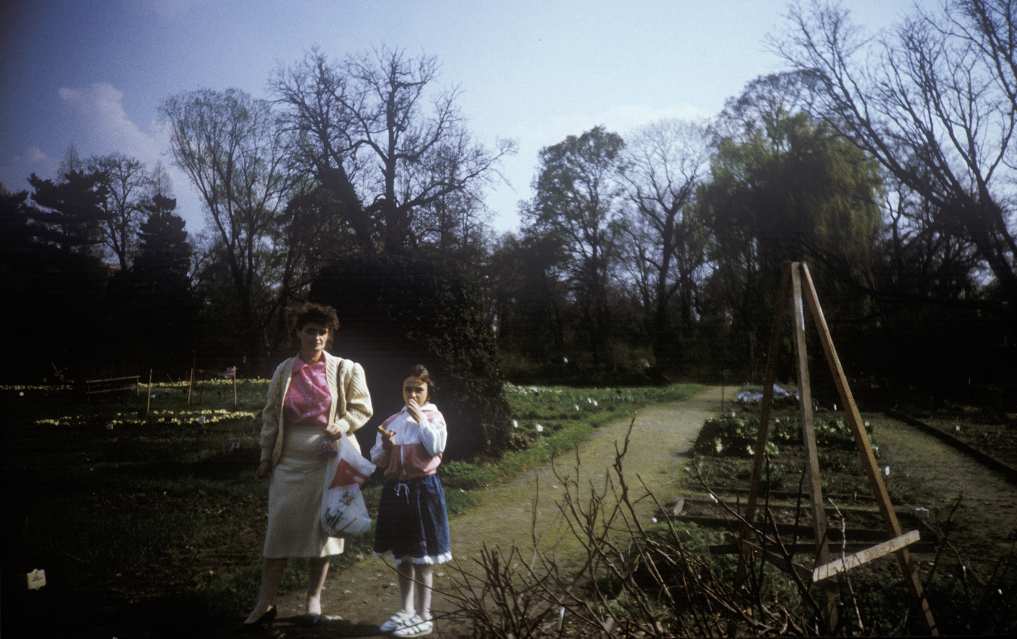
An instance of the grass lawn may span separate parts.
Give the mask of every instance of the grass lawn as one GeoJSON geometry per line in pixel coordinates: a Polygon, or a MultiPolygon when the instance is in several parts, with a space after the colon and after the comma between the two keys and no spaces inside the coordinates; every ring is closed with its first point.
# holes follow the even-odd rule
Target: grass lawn
{"type": "MultiPolygon", "coordinates": [[[[8,551],[5,570],[4,629],[20,618],[45,619],[72,634],[75,628],[116,629],[125,625],[124,614],[138,614],[138,627],[152,622],[145,611],[158,611],[157,617],[201,623],[206,628],[235,621],[253,601],[259,580],[260,550],[265,522],[267,490],[253,475],[258,456],[257,418],[267,387],[267,380],[241,380],[237,387],[238,405],[234,410],[232,385],[224,380],[199,382],[187,407],[185,383],[153,385],[149,418],[145,418],[146,393],[86,404],[63,391],[37,387],[0,389],[10,410],[5,436],[5,484],[14,489],[7,511],[8,551]],[[39,591],[25,592],[25,573],[36,568],[46,570],[47,586],[39,591]]],[[[469,508],[473,493],[486,485],[546,462],[554,453],[572,448],[606,420],[625,415],[645,404],[685,398],[697,388],[688,384],[657,388],[602,388],[524,387],[508,385],[506,391],[515,423],[509,451],[499,458],[449,462],[442,469],[453,513],[469,508]]],[[[369,537],[347,543],[348,552],[334,561],[339,566],[369,552],[369,537]]],[[[301,569],[288,571],[283,590],[304,588],[304,573],[301,569]]],[[[376,477],[364,490],[370,509],[375,506],[381,482],[376,477]]]]}

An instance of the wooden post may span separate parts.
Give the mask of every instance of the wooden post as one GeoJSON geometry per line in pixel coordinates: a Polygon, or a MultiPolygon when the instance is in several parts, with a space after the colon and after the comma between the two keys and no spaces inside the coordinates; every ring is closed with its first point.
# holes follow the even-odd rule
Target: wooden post
{"type": "Polygon", "coordinates": [[[190,407],[191,403],[191,399],[193,386],[194,382],[194,369],[193,366],[190,370],[188,389],[187,396],[187,407],[190,407]]]}
{"type": "Polygon", "coordinates": [[[235,365],[233,368],[233,405],[234,411],[238,411],[238,400],[237,377],[238,368],[235,365]]]}
{"type": "MultiPolygon", "coordinates": [[[[770,418],[780,341],[784,316],[785,303],[790,289],[790,265],[783,269],[779,292],[774,304],[775,312],[773,316],[763,383],[763,396],[760,410],[759,429],[757,435],[749,495],[744,518],[748,524],[754,523],[766,446],[769,438],[770,418]]],[[[739,563],[734,582],[740,586],[744,581],[748,568],[747,564],[749,557],[744,550],[752,548],[743,542],[747,542],[750,532],[747,524],[743,524],[739,533],[737,546],[740,552],[739,563]]]]}
{"type": "Polygon", "coordinates": [[[150,410],[152,391],[152,386],[153,372],[150,368],[148,379],[145,416],[148,417],[150,410]]]}
{"type": "MultiPolygon", "coordinates": [[[[829,550],[827,536],[827,522],[822,493],[817,445],[813,420],[814,420],[806,343],[805,324],[801,282],[800,263],[795,262],[791,263],[792,311],[794,342],[797,364],[800,414],[807,457],[807,476],[810,493],[815,539],[815,567],[829,563],[829,550]]],[[[827,586],[824,620],[826,624],[825,632],[831,633],[837,624],[837,594],[827,586]]]]}
{"type": "MultiPolygon", "coordinates": [[[[861,417],[837,353],[808,268],[802,264],[802,271],[809,308],[819,333],[822,346],[841,401],[845,408],[858,446],[863,468],[868,476],[876,500],[885,518],[888,530],[894,538],[901,536],[902,531],[877,463],[861,417]]],[[[928,601],[924,594],[919,576],[910,558],[910,554],[905,547],[896,552],[897,558],[913,596],[920,604],[924,618],[931,635],[938,636],[939,632],[928,601]]]]}
{"type": "Polygon", "coordinates": [[[773,386],[775,382],[779,348],[785,308],[784,304],[790,290],[790,265],[784,269],[775,309],[768,347],[767,359],[763,383],[763,395],[760,412],[759,430],[757,435],[750,489],[745,517],[748,522],[753,522],[758,498],[758,487],[761,477],[763,462],[765,458],[765,450],[769,437],[771,408],[773,400],[773,386]]]}

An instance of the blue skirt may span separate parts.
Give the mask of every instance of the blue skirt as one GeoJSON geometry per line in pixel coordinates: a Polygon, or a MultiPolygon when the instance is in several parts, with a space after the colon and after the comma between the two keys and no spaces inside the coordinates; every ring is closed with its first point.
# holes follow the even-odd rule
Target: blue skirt
{"type": "Polygon", "coordinates": [[[397,563],[410,562],[417,564],[440,564],[452,560],[446,502],[442,483],[437,475],[429,475],[418,479],[400,480],[389,479],[384,483],[375,530],[374,552],[391,557],[397,563]]]}

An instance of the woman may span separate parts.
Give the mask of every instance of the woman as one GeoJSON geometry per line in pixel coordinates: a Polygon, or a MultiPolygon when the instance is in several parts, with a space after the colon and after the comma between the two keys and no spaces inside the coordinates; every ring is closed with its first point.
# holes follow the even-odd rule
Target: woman
{"type": "Polygon", "coordinates": [[[263,553],[264,563],[258,601],[244,623],[253,627],[269,623],[275,618],[274,601],[288,557],[308,557],[309,577],[306,603],[307,621],[313,624],[321,620],[321,594],[329,564],[328,557],[343,552],[343,539],[325,537],[318,520],[327,458],[323,453],[333,441],[345,436],[359,449],[354,433],[372,416],[372,406],[363,369],[360,364],[331,355],[325,349],[331,345],[340,323],[332,307],[307,303],[290,312],[290,326],[300,345],[300,354],[283,361],[275,370],[268,390],[260,438],[261,455],[256,474],[261,480],[270,476],[268,522],[263,553]]]}

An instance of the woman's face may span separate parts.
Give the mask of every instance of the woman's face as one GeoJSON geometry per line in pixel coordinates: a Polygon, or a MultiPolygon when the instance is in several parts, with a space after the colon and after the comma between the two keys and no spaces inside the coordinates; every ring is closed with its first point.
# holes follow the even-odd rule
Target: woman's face
{"type": "Polygon", "coordinates": [[[424,405],[428,399],[428,386],[426,382],[419,377],[409,376],[403,381],[402,390],[404,403],[408,404],[411,398],[420,406],[424,405]]]}
{"type": "Polygon", "coordinates": [[[298,336],[301,346],[301,352],[305,354],[312,354],[317,355],[324,351],[329,335],[329,331],[328,327],[317,323],[307,323],[300,327],[298,331],[298,336]]]}

